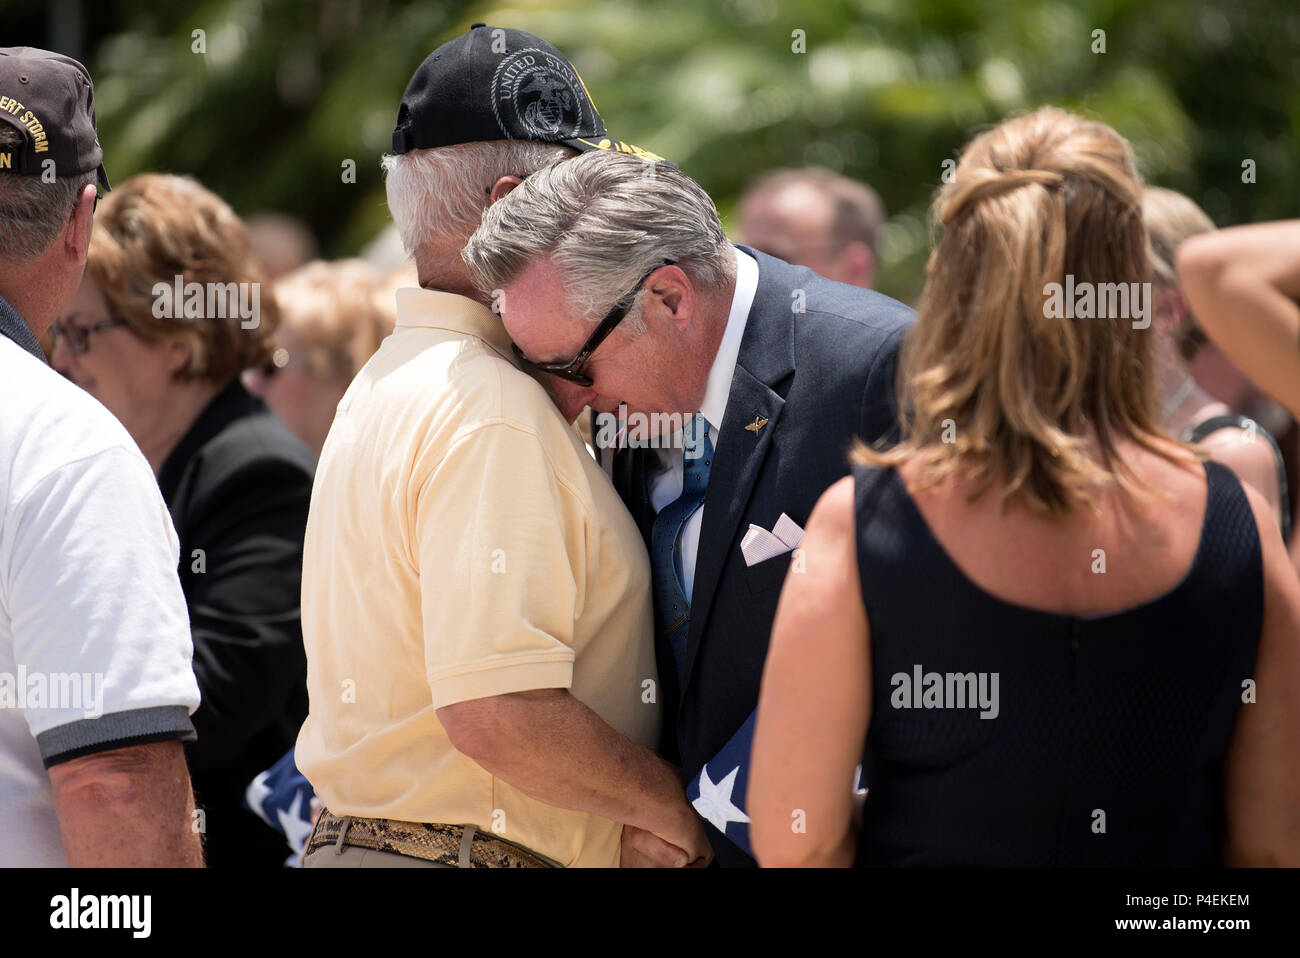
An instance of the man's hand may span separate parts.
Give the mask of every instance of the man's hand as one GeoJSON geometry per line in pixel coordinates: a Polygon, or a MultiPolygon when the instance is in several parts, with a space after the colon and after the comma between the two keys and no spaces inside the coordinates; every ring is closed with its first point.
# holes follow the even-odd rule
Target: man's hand
{"type": "Polygon", "coordinates": [[[700,819],[692,806],[686,800],[683,792],[669,826],[651,836],[661,844],[685,856],[687,860],[681,865],[691,867],[705,867],[713,860],[713,852],[700,819]]]}
{"type": "MultiPolygon", "coordinates": [[[[713,862],[714,856],[712,848],[701,825],[698,829],[699,833],[699,853],[689,863],[686,867],[693,868],[704,868],[709,866],[713,862]]],[[[697,818],[697,826],[700,825],[697,818]]]]}
{"type": "Polygon", "coordinates": [[[712,851],[697,814],[686,799],[682,770],[656,756],[651,750],[622,736],[565,689],[545,689],[473,699],[439,708],[437,714],[453,746],[492,774],[533,798],[550,805],[587,812],[624,825],[623,849],[627,848],[629,825],[659,841],[634,844],[630,859],[675,862],[670,846],[687,856],[686,864],[712,861],[712,851]]]}
{"type": "Polygon", "coordinates": [[[621,853],[620,868],[649,868],[662,867],[675,868],[686,867],[690,862],[690,857],[682,849],[663,840],[649,832],[631,825],[624,825],[621,838],[621,853]]]}
{"type": "Polygon", "coordinates": [[[688,868],[702,868],[714,860],[714,849],[708,842],[705,827],[686,798],[686,771],[674,764],[668,764],[681,789],[679,807],[680,823],[675,830],[665,834],[663,838],[689,855],[688,868]]]}
{"type": "MultiPolygon", "coordinates": [[[[694,858],[680,847],[670,843],[647,831],[630,825],[624,825],[621,841],[622,852],[620,866],[626,868],[659,868],[706,867],[712,860],[713,854],[707,838],[703,838],[703,853],[694,858]]],[[[700,831],[703,836],[702,826],[700,831]]]]}

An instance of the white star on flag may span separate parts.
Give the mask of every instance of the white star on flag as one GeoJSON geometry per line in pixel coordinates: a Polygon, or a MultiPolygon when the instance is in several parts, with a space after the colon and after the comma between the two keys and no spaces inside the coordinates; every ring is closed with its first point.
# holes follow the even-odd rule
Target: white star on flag
{"type": "Polygon", "coordinates": [[[698,814],[725,835],[727,824],[734,822],[750,824],[750,818],[738,807],[732,803],[732,794],[739,768],[735,768],[717,784],[710,780],[707,765],[701,770],[699,786],[700,795],[692,803],[698,814]]]}
{"type": "Polygon", "coordinates": [[[277,817],[292,848],[297,851],[301,851],[305,846],[313,830],[313,824],[301,818],[303,791],[295,792],[294,800],[287,814],[283,809],[276,809],[277,817]]]}
{"type": "Polygon", "coordinates": [[[246,790],[245,799],[252,812],[269,825],[274,826],[267,817],[263,804],[266,798],[271,795],[272,790],[266,783],[269,777],[269,771],[264,771],[258,775],[246,790]]]}

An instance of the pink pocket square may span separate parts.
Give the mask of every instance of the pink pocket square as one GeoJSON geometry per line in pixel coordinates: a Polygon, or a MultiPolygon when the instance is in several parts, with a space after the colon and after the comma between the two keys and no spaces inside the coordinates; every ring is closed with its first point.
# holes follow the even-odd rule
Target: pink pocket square
{"type": "Polygon", "coordinates": [[[803,536],[803,529],[783,512],[770,532],[752,523],[742,540],[741,546],[746,565],[750,566],[785,553],[797,548],[803,536]]]}

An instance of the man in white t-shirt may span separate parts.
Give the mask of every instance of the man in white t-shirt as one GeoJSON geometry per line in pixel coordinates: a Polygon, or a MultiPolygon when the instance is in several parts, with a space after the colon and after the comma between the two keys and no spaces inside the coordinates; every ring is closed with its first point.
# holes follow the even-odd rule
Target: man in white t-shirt
{"type": "MultiPolygon", "coordinates": [[[[177,573],[178,543],[153,473],[127,432],[102,405],[49,368],[36,336],[45,332],[76,290],[84,269],[98,184],[108,190],[94,124],[93,92],[86,69],[74,60],[34,48],[0,48],[0,866],[201,866],[200,832],[181,742],[194,737],[190,715],[199,703],[187,612],[177,573]]],[[[93,335],[91,330],[71,348],[84,351],[93,335]]]]}

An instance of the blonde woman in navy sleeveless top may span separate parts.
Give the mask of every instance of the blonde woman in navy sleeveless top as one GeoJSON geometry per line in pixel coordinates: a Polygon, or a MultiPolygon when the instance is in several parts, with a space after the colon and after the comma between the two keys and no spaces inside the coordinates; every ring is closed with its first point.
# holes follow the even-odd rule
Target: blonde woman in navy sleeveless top
{"type": "Polygon", "coordinates": [[[853,474],[829,488],[815,509],[780,600],[762,684],[747,797],[753,847],[762,865],[1165,866],[1300,864],[1300,590],[1268,503],[1226,469],[1162,432],[1152,392],[1152,332],[1139,315],[1063,316],[1051,285],[1147,282],[1140,190],[1127,143],[1110,128],[1049,108],[1004,124],[972,140],[934,207],[943,230],[900,372],[904,443],[889,452],[857,449],[853,474]],[[859,763],[869,792],[857,809],[849,782],[859,763]]]}

